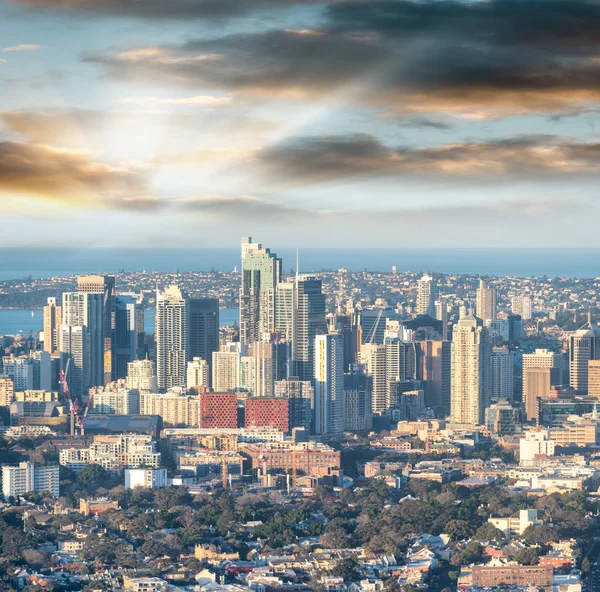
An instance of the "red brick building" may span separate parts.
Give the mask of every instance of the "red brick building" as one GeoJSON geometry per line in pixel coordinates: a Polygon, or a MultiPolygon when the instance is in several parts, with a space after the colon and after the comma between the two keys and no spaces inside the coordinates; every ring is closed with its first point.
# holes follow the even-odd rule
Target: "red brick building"
{"type": "Polygon", "coordinates": [[[234,393],[199,393],[200,405],[200,427],[211,429],[236,429],[238,426],[237,413],[237,395],[234,393]]]}
{"type": "Polygon", "coordinates": [[[261,397],[254,397],[247,399],[245,407],[245,427],[275,427],[285,432],[289,432],[289,402],[287,398],[261,397]]]}
{"type": "Polygon", "coordinates": [[[539,587],[552,585],[554,568],[549,565],[526,566],[518,564],[504,564],[502,565],[475,565],[472,569],[472,582],[474,586],[485,587],[514,586],[528,586],[539,587]]]}

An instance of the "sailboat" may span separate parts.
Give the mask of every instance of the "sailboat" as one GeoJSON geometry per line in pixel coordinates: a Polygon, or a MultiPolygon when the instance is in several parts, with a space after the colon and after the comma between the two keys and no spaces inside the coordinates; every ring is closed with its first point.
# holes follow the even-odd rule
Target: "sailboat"
{"type": "Polygon", "coordinates": [[[31,315],[33,319],[34,317],[34,311],[31,311],[31,315]]]}

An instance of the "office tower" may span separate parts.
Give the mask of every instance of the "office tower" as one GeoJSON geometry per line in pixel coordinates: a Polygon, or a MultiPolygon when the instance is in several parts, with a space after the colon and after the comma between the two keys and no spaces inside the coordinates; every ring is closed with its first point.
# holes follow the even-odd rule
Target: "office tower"
{"type": "MultiPolygon", "coordinates": [[[[590,360],[588,363],[588,395],[596,398],[600,400],[600,360],[590,360]]],[[[1,379],[0,377],[0,393],[1,391],[1,379]]]]}
{"type": "Polygon", "coordinates": [[[12,379],[8,375],[4,374],[0,376],[0,407],[5,406],[9,406],[13,402],[14,398],[14,384],[12,379]]]}
{"type": "Polygon", "coordinates": [[[126,378],[129,363],[138,359],[144,350],[144,327],[139,327],[141,307],[138,298],[130,295],[117,295],[114,300],[113,365],[112,374],[114,379],[126,378]]]}
{"type": "Polygon", "coordinates": [[[500,348],[494,347],[491,352],[490,361],[490,398],[497,401],[501,399],[512,400],[514,397],[514,375],[513,371],[514,365],[514,359],[513,352],[506,348],[500,348]]]}
{"type": "Polygon", "coordinates": [[[239,351],[219,351],[212,354],[212,386],[215,391],[220,393],[236,391],[240,386],[240,355],[239,351]]]}
{"type": "Polygon", "coordinates": [[[207,361],[199,357],[194,357],[192,361],[188,362],[186,377],[186,385],[188,390],[195,387],[209,387],[210,383],[210,371],[207,361]]]}
{"type": "Polygon", "coordinates": [[[18,466],[6,465],[2,465],[2,491],[5,498],[22,496],[29,492],[43,493],[47,492],[56,499],[59,495],[59,465],[38,465],[28,462],[21,462],[18,466]]]}
{"type": "Polygon", "coordinates": [[[417,280],[417,291],[416,314],[432,316],[435,316],[435,310],[434,301],[432,298],[432,288],[433,278],[427,274],[424,274],[421,279],[417,280]]]}
{"type": "MultiPolygon", "coordinates": [[[[77,290],[79,293],[90,294],[100,294],[103,308],[102,317],[103,325],[100,331],[103,339],[103,381],[91,383],[94,385],[103,384],[110,381],[114,378],[113,373],[113,344],[114,305],[115,293],[115,278],[111,276],[91,275],[78,277],[77,290]]],[[[94,332],[88,328],[88,339],[94,338],[94,332]]],[[[64,315],[64,299],[63,301],[63,317],[64,315]]]]}
{"type": "Polygon", "coordinates": [[[600,330],[589,322],[573,333],[569,337],[569,367],[570,385],[575,389],[581,393],[587,393],[588,389],[588,361],[600,358],[600,330]]]}
{"type": "Polygon", "coordinates": [[[297,300],[296,281],[281,282],[277,285],[276,292],[275,329],[281,340],[286,343],[287,353],[287,376],[292,376],[296,373],[295,364],[297,353],[296,328],[297,320],[297,300]]]}
{"type": "Polygon", "coordinates": [[[493,343],[498,342],[506,342],[510,341],[510,323],[508,319],[488,319],[484,321],[484,325],[488,328],[490,339],[493,343]]]}
{"type": "Polygon", "coordinates": [[[150,360],[138,360],[128,363],[127,368],[126,387],[129,389],[136,389],[139,393],[150,392],[157,392],[158,388],[158,384],[154,362],[150,360]]]}
{"type": "Polygon", "coordinates": [[[442,340],[445,341],[448,339],[448,306],[446,302],[442,300],[440,294],[440,299],[436,300],[435,305],[435,318],[442,322],[442,340]]]}
{"type": "Polygon", "coordinates": [[[485,422],[486,426],[491,432],[500,436],[515,434],[521,432],[522,424],[521,411],[513,407],[507,403],[495,403],[486,409],[485,414],[485,422]]]}
{"type": "Polygon", "coordinates": [[[447,341],[420,341],[415,344],[417,348],[417,380],[425,382],[425,405],[434,410],[439,416],[446,416],[450,414],[451,387],[451,343],[447,341]]]}
{"type": "MultiPolygon", "coordinates": [[[[63,338],[65,327],[75,328],[80,327],[85,329],[81,334],[86,340],[83,360],[82,373],[83,380],[82,387],[82,395],[87,394],[87,390],[92,386],[104,385],[105,375],[105,362],[109,357],[106,351],[104,335],[105,327],[105,303],[103,294],[92,292],[71,292],[63,293],[62,306],[63,338]]],[[[71,367],[78,361],[76,355],[71,356],[71,352],[65,346],[71,342],[69,338],[66,343],[61,340],[61,359],[65,362],[62,366],[63,370],[66,368],[66,360],[71,357],[71,367]]],[[[67,380],[70,386],[70,380],[68,375],[67,380]]],[[[68,368],[70,373],[74,368],[68,368]]]]}
{"type": "Polygon", "coordinates": [[[315,339],[314,360],[315,398],[315,434],[337,434],[343,432],[345,419],[344,404],[343,342],[343,336],[335,333],[326,335],[317,335],[315,339]]]}
{"type": "Polygon", "coordinates": [[[81,399],[91,386],[87,378],[87,367],[89,364],[87,330],[87,326],[71,326],[63,324],[61,330],[61,358],[60,356],[61,369],[66,373],[67,383],[71,396],[76,398],[81,399]]]}
{"type": "Polygon", "coordinates": [[[290,429],[297,427],[304,428],[310,432],[312,428],[314,401],[314,389],[311,381],[302,381],[297,377],[288,377],[287,379],[275,382],[275,396],[280,397],[287,398],[288,402],[290,429]]]}
{"type": "Polygon", "coordinates": [[[326,301],[325,296],[322,292],[322,281],[310,276],[298,276],[297,281],[296,341],[296,350],[295,369],[300,380],[312,380],[314,376],[314,357],[315,335],[326,333],[326,321],[325,317],[326,307],[326,301]]]}
{"type": "Polygon", "coordinates": [[[364,344],[361,348],[361,360],[366,366],[367,372],[372,378],[372,412],[375,414],[383,414],[388,410],[387,401],[387,395],[388,387],[386,379],[386,354],[384,345],[372,344],[364,344]]]}
{"type": "Polygon", "coordinates": [[[44,351],[54,354],[58,353],[60,349],[60,330],[62,323],[61,307],[57,305],[55,297],[49,297],[47,300],[47,305],[43,308],[44,322],[44,351]]]}
{"type": "Polygon", "coordinates": [[[397,381],[398,391],[392,414],[393,419],[400,421],[417,421],[421,415],[425,410],[425,404],[424,391],[421,389],[414,389],[414,383],[410,381],[403,382],[397,381]]]}
{"type": "Polygon", "coordinates": [[[512,298],[511,301],[511,310],[514,315],[518,315],[524,320],[531,320],[533,311],[532,300],[530,296],[519,295],[512,298]]]}
{"type": "MultiPolygon", "coordinates": [[[[209,371],[212,360],[212,353],[219,350],[219,300],[208,298],[194,298],[189,300],[189,359],[200,358],[208,363],[209,371]]],[[[210,371],[209,373],[209,383],[205,386],[210,386],[210,371]]]]}
{"type": "Polygon", "coordinates": [[[286,433],[290,431],[289,410],[289,403],[288,399],[279,397],[253,397],[247,399],[245,405],[245,428],[269,426],[276,428],[286,433]]]}
{"type": "Polygon", "coordinates": [[[250,344],[249,349],[252,356],[252,391],[255,396],[271,397],[274,393],[274,382],[285,378],[287,373],[287,346],[285,342],[280,343],[276,341],[260,341],[250,344]]]}
{"type": "Polygon", "coordinates": [[[385,350],[386,399],[386,407],[389,409],[393,407],[396,399],[395,395],[396,391],[396,383],[414,379],[416,375],[416,352],[414,343],[405,343],[396,338],[394,339],[386,339],[384,344],[385,350]]]}
{"type": "Polygon", "coordinates": [[[484,412],[489,400],[490,344],[487,330],[479,319],[472,315],[468,315],[457,323],[454,328],[451,353],[451,417],[453,422],[472,425],[481,425],[484,420],[484,412]]]}
{"type": "Polygon", "coordinates": [[[140,414],[145,415],[157,415],[162,417],[164,424],[175,427],[179,426],[198,427],[200,423],[199,408],[199,400],[197,396],[187,396],[172,392],[165,393],[145,393],[140,395],[140,414]]]}
{"type": "Polygon", "coordinates": [[[361,310],[358,314],[357,322],[361,329],[361,343],[364,344],[370,343],[383,344],[387,328],[389,327],[391,321],[396,321],[396,312],[388,308],[386,309],[377,309],[361,310]]]}
{"type": "Polygon", "coordinates": [[[353,367],[350,372],[344,375],[344,410],[345,414],[344,427],[345,431],[358,432],[367,432],[371,430],[373,425],[372,416],[372,377],[355,367],[353,367]]]}
{"type": "Polygon", "coordinates": [[[476,292],[476,315],[484,321],[488,320],[492,320],[496,318],[496,290],[488,287],[487,283],[483,280],[479,279],[479,287],[476,292]]]}
{"type": "Polygon", "coordinates": [[[238,428],[237,397],[236,393],[202,393],[199,395],[200,405],[200,427],[211,429],[234,429],[238,428]]]}
{"type": "Polygon", "coordinates": [[[344,372],[348,372],[352,365],[356,363],[358,358],[358,353],[360,348],[359,344],[357,327],[353,322],[353,314],[343,314],[339,313],[334,316],[332,333],[338,333],[342,335],[344,340],[344,372]]]}
{"type": "Polygon", "coordinates": [[[562,360],[560,354],[552,352],[546,349],[536,349],[534,353],[522,355],[523,378],[522,391],[522,400],[525,406],[525,412],[527,420],[534,420],[537,416],[537,398],[548,396],[551,386],[562,384],[562,360]]]}
{"type": "Polygon", "coordinates": [[[246,344],[261,340],[262,334],[273,332],[275,327],[275,293],[277,285],[281,280],[281,260],[267,248],[263,248],[261,244],[252,242],[251,237],[243,237],[241,247],[241,277],[240,300],[240,341],[246,344]]]}
{"type": "Polygon", "coordinates": [[[21,356],[17,357],[13,355],[2,357],[3,371],[13,382],[15,391],[22,391],[34,388],[34,373],[32,360],[26,356],[21,356]]]}
{"type": "Polygon", "coordinates": [[[89,414],[110,415],[136,415],[140,414],[140,393],[137,389],[121,388],[112,390],[92,389],[91,392],[92,400],[89,410],[89,414]]]}
{"type": "Polygon", "coordinates": [[[170,286],[163,293],[157,292],[157,307],[155,328],[156,336],[156,363],[158,386],[159,390],[163,392],[173,387],[184,387],[186,383],[186,366],[188,359],[188,349],[189,345],[188,338],[188,301],[177,286],[170,286]]]}
{"type": "Polygon", "coordinates": [[[509,336],[508,340],[511,342],[517,342],[522,339],[524,334],[523,321],[520,315],[508,315],[507,320],[508,320],[509,328],[508,327],[509,336]]]}

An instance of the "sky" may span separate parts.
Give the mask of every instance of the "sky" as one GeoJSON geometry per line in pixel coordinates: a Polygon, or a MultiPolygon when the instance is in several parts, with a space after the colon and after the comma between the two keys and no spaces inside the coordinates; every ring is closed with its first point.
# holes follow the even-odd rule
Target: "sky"
{"type": "Polygon", "coordinates": [[[231,247],[244,235],[277,247],[600,247],[598,185],[600,150],[597,119],[600,97],[600,0],[161,0],[0,0],[0,246],[231,247]]]}

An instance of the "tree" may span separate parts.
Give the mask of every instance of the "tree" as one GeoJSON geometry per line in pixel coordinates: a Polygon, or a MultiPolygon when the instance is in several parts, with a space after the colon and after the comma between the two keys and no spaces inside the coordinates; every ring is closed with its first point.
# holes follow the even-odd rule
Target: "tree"
{"type": "Polygon", "coordinates": [[[522,540],[533,545],[546,545],[550,542],[559,540],[560,537],[556,529],[549,525],[541,525],[539,526],[531,525],[525,529],[525,530],[521,536],[522,540]]]}
{"type": "Polygon", "coordinates": [[[532,547],[520,549],[515,555],[514,558],[520,564],[529,566],[533,565],[537,565],[539,562],[539,555],[538,550],[532,547]]]}
{"type": "Polygon", "coordinates": [[[584,573],[588,573],[590,571],[591,567],[591,563],[588,557],[585,557],[582,562],[581,567],[581,569],[584,573]]]}
{"type": "Polygon", "coordinates": [[[320,542],[325,546],[330,549],[338,549],[344,547],[347,539],[347,533],[343,528],[339,527],[335,527],[326,531],[320,538],[320,542]]]}
{"type": "Polygon", "coordinates": [[[354,558],[347,558],[339,561],[333,569],[332,574],[337,577],[341,577],[345,582],[350,582],[358,580],[360,577],[360,571],[358,563],[354,558]]]}
{"type": "Polygon", "coordinates": [[[494,540],[499,540],[504,538],[504,533],[499,529],[490,523],[486,523],[478,528],[473,537],[473,539],[480,542],[484,542],[494,540]]]}
{"type": "Polygon", "coordinates": [[[83,485],[90,485],[91,483],[104,481],[108,478],[107,471],[101,465],[95,464],[89,464],[82,468],[79,472],[77,476],[77,481],[83,485]]]}
{"type": "Polygon", "coordinates": [[[473,530],[469,524],[469,523],[463,520],[452,520],[447,523],[445,528],[445,532],[452,537],[453,540],[458,541],[465,540],[470,538],[473,532],[473,530]]]}

